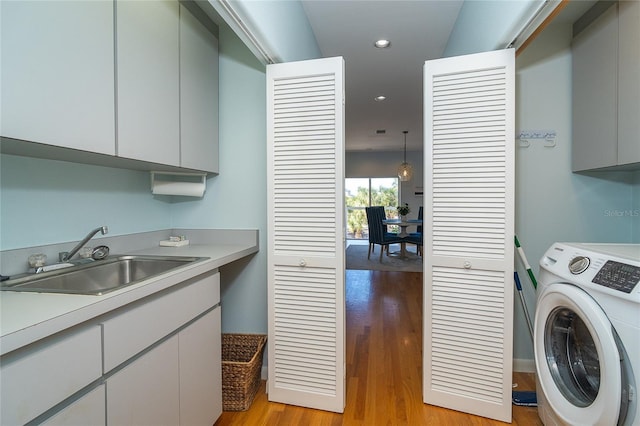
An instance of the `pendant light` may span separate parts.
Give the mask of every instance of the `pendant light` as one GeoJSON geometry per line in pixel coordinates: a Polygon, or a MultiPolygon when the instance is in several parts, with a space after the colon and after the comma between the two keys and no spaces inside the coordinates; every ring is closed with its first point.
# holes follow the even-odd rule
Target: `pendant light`
{"type": "Polygon", "coordinates": [[[399,166],[398,171],[398,176],[401,181],[410,181],[412,177],[413,172],[413,168],[406,160],[406,139],[408,131],[403,131],[404,135],[404,159],[403,163],[399,166]]]}

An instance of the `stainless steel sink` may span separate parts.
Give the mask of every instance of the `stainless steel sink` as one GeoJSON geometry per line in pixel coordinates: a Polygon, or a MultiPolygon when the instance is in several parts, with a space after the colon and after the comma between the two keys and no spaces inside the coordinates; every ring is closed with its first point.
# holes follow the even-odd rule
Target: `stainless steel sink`
{"type": "Polygon", "coordinates": [[[94,295],[101,295],[133,284],[183,266],[206,259],[201,257],[159,256],[139,256],[127,255],[125,256],[116,256],[86,264],[38,274],[32,274],[3,282],[0,290],[9,291],[60,293],[94,295]]]}

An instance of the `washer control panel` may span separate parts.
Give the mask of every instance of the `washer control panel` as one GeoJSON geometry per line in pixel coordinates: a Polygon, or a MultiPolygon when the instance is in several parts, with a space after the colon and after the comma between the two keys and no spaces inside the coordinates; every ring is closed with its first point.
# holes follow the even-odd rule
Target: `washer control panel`
{"type": "Polygon", "coordinates": [[[634,288],[640,281],[640,267],[635,266],[622,263],[616,261],[608,260],[596,274],[592,281],[594,283],[627,293],[631,293],[634,288]]]}

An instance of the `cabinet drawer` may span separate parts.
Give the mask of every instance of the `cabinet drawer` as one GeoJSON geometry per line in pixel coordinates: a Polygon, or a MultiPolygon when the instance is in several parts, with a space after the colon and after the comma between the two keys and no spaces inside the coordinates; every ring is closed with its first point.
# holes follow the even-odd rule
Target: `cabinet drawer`
{"type": "Polygon", "coordinates": [[[0,386],[2,390],[0,423],[4,425],[24,424],[102,376],[101,337],[100,327],[96,325],[85,328],[61,333],[2,357],[0,371],[0,386]]]}
{"type": "Polygon", "coordinates": [[[104,339],[104,372],[107,372],[171,333],[219,302],[219,272],[204,276],[200,276],[188,281],[178,289],[121,309],[115,312],[102,322],[104,339]]]}

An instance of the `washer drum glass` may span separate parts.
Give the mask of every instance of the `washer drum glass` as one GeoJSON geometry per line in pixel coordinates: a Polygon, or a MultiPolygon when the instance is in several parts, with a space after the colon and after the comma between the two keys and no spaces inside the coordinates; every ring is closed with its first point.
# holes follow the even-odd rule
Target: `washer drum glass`
{"type": "Polygon", "coordinates": [[[548,366],[554,381],[558,388],[568,401],[579,407],[586,407],[593,403],[598,394],[600,386],[600,364],[594,339],[582,319],[573,311],[565,307],[555,309],[547,319],[545,327],[545,350],[548,366]]]}

